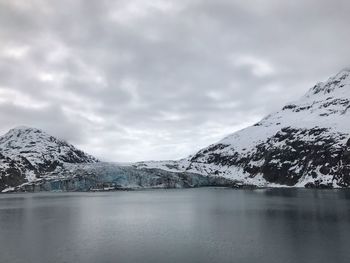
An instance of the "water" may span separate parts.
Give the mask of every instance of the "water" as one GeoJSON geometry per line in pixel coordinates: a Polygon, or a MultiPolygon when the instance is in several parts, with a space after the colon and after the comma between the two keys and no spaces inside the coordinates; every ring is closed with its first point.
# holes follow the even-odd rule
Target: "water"
{"type": "Polygon", "coordinates": [[[310,190],[298,189],[246,190],[204,188],[200,189],[136,191],[132,192],[91,193],[48,193],[0,195],[0,263],[17,262],[82,262],[86,263],[111,262],[153,262],[257,262],[261,263],[316,262],[350,262],[350,190],[310,190]]]}

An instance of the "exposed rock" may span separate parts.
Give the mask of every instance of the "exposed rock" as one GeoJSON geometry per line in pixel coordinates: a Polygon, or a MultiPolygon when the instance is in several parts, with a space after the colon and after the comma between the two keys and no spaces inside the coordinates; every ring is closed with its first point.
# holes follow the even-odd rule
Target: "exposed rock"
{"type": "Polygon", "coordinates": [[[228,186],[237,188],[279,186],[290,186],[315,188],[350,187],[350,106],[350,70],[345,69],[323,83],[319,83],[309,90],[300,100],[288,104],[279,111],[269,115],[256,124],[228,136],[219,142],[201,150],[192,156],[178,161],[142,162],[127,167],[114,164],[100,163],[93,157],[77,149],[73,146],[36,129],[23,127],[14,129],[0,138],[0,191],[6,188],[14,187],[18,190],[32,191],[51,190],[79,190],[84,191],[94,189],[169,188],[209,186],[228,186]]]}
{"type": "MultiPolygon", "coordinates": [[[[183,170],[188,172],[219,176],[232,179],[247,184],[261,186],[274,186],[279,185],[304,187],[350,187],[350,181],[350,111],[350,70],[345,69],[324,83],[318,83],[304,96],[299,100],[288,104],[279,111],[269,115],[257,124],[230,135],[219,142],[201,150],[189,158],[178,161],[177,165],[173,164],[179,171],[183,170]]],[[[142,163],[143,167],[156,167],[164,169],[167,162],[142,163]]],[[[169,169],[174,172],[177,169],[169,169]]]]}
{"type": "Polygon", "coordinates": [[[94,163],[99,160],[75,148],[74,146],[47,134],[39,129],[24,127],[19,127],[11,130],[5,135],[0,137],[0,192],[6,188],[13,187],[26,182],[35,180],[49,173],[54,171],[68,163],[94,163]]]}

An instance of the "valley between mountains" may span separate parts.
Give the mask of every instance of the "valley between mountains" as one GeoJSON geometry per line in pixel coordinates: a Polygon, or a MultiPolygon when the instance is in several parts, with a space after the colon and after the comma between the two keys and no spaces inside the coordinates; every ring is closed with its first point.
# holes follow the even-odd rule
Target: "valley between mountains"
{"type": "Polygon", "coordinates": [[[35,128],[21,127],[14,128],[0,138],[0,192],[27,191],[90,191],[151,188],[185,188],[207,186],[251,187],[297,187],[320,188],[346,188],[350,186],[350,69],[344,69],[324,82],[320,82],[313,87],[301,98],[284,106],[280,111],[272,113],[254,125],[234,133],[188,157],[177,161],[160,161],[142,162],[125,165],[103,162],[65,142],[35,128]]]}

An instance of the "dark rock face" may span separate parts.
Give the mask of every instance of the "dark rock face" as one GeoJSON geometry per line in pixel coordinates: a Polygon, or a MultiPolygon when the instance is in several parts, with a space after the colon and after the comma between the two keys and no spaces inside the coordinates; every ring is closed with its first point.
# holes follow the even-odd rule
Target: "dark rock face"
{"type": "Polygon", "coordinates": [[[25,127],[21,127],[10,130],[6,135],[0,137],[0,193],[4,188],[13,187],[26,182],[29,179],[39,178],[60,168],[66,164],[85,163],[93,163],[99,160],[77,149],[72,145],[49,135],[42,131],[37,129],[25,127]]]}
{"type": "Polygon", "coordinates": [[[168,188],[185,187],[195,187],[209,185],[227,185],[237,187],[245,187],[249,185],[267,186],[273,184],[293,186],[303,186],[313,188],[350,187],[350,135],[349,131],[350,115],[350,69],[345,69],[322,83],[317,84],[298,101],[288,104],[280,110],[269,115],[254,125],[230,135],[219,142],[200,151],[192,157],[176,161],[155,162],[128,168],[105,164],[100,166],[97,160],[63,141],[57,139],[39,130],[23,127],[14,129],[0,138],[0,190],[29,181],[40,179],[38,183],[25,185],[37,189],[83,190],[101,186],[121,188],[134,186],[151,188],[156,187],[168,188]]]}
{"type": "MultiPolygon", "coordinates": [[[[264,158],[264,163],[261,169],[263,176],[267,181],[282,184],[291,185],[295,185],[302,176],[308,176],[317,177],[317,170],[323,175],[329,175],[334,178],[339,175],[340,171],[334,168],[339,167],[343,153],[347,150],[344,146],[338,144],[339,141],[344,140],[345,135],[341,134],[336,134],[330,135],[327,129],[316,128],[309,130],[298,130],[290,128],[283,129],[273,137],[269,139],[267,143],[260,145],[256,154],[264,158]],[[310,140],[305,138],[313,138],[310,140]],[[278,144],[282,142],[284,144],[278,144]]],[[[320,179],[320,184],[322,184],[322,179],[320,179]]]]}
{"type": "Polygon", "coordinates": [[[190,159],[192,171],[197,170],[204,173],[232,178],[236,177],[244,182],[252,182],[262,185],[276,184],[322,188],[335,187],[350,187],[349,173],[350,161],[349,151],[350,145],[349,131],[350,115],[350,69],[344,69],[324,82],[319,83],[312,88],[299,100],[287,105],[280,110],[269,115],[256,124],[228,136],[216,144],[200,151],[190,159]]]}
{"type": "MultiPolygon", "coordinates": [[[[201,151],[190,160],[193,162],[200,162],[200,158],[206,157],[205,161],[209,164],[214,164],[218,166],[238,166],[253,177],[258,174],[262,174],[264,179],[269,182],[279,184],[293,186],[303,177],[311,177],[316,180],[312,187],[322,188],[325,187],[332,187],[333,179],[339,186],[346,187],[350,186],[349,174],[350,168],[350,151],[349,140],[345,143],[341,143],[347,140],[347,134],[337,133],[332,133],[328,129],[316,127],[312,129],[298,129],[287,127],[282,129],[266,141],[256,146],[255,150],[245,155],[235,152],[229,155],[221,152],[215,152],[216,149],[224,149],[227,145],[218,144],[201,151]],[[318,175],[331,177],[331,181],[325,181],[321,178],[317,179],[318,175]]],[[[311,183],[306,186],[311,188],[311,183]]]]}
{"type": "Polygon", "coordinates": [[[34,172],[35,168],[29,163],[27,159],[23,157],[19,157],[18,159],[14,160],[1,154],[0,155],[0,162],[1,166],[0,173],[0,193],[4,188],[15,186],[23,183],[27,181],[26,180],[24,174],[27,172],[34,172]]]}
{"type": "Polygon", "coordinates": [[[347,147],[350,147],[350,140],[349,138],[346,144],[347,147]]]}

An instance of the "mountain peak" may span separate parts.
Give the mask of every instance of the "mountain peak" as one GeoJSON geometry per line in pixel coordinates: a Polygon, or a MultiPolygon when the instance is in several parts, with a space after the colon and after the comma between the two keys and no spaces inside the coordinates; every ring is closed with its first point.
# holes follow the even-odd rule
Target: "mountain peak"
{"type": "Polygon", "coordinates": [[[19,126],[10,130],[4,135],[0,137],[0,153],[11,158],[18,156],[24,156],[27,160],[33,164],[42,163],[48,161],[57,161],[69,163],[89,163],[98,161],[95,158],[77,149],[72,145],[62,140],[56,138],[39,129],[25,126],[19,126]]]}
{"type": "Polygon", "coordinates": [[[69,164],[75,164],[94,163],[99,161],[92,156],[87,154],[64,141],[56,138],[39,129],[25,126],[19,126],[10,130],[4,135],[0,137],[0,191],[5,187],[13,185],[17,185],[28,181],[32,181],[44,176],[48,176],[54,172],[69,164]]]}
{"type": "Polygon", "coordinates": [[[60,140],[50,135],[39,129],[31,127],[25,126],[18,126],[11,129],[4,135],[0,137],[0,150],[8,148],[8,145],[12,145],[12,146],[19,149],[23,147],[28,147],[28,144],[37,146],[45,143],[51,141],[59,142],[60,140]]]}
{"type": "Polygon", "coordinates": [[[344,87],[347,88],[350,86],[350,67],[348,67],[343,69],[333,76],[329,78],[326,82],[320,82],[318,83],[308,92],[306,96],[309,97],[313,95],[325,95],[330,93],[334,93],[336,91],[340,90],[345,91],[344,87]]]}
{"type": "Polygon", "coordinates": [[[20,134],[37,133],[45,133],[44,131],[37,128],[26,126],[18,126],[9,130],[6,134],[15,134],[13,133],[20,134]]]}
{"type": "Polygon", "coordinates": [[[19,125],[21,126],[17,126],[11,129],[12,130],[39,130],[36,128],[23,125],[19,125]]]}
{"type": "Polygon", "coordinates": [[[337,75],[343,73],[349,73],[350,71],[350,66],[348,67],[346,67],[341,70],[337,75]]]}
{"type": "Polygon", "coordinates": [[[345,67],[347,68],[344,68],[340,71],[334,76],[330,78],[327,82],[337,81],[341,81],[340,82],[344,80],[347,80],[348,85],[350,81],[350,67],[345,67]]]}
{"type": "Polygon", "coordinates": [[[244,183],[265,186],[271,184],[281,184],[310,187],[350,187],[349,173],[350,161],[347,154],[350,146],[349,122],[350,114],[350,68],[345,68],[325,82],[316,84],[303,98],[287,105],[281,110],[269,115],[255,125],[233,133],[217,143],[201,150],[188,160],[189,165],[185,166],[186,171],[203,174],[220,176],[236,180],[244,183]]]}

